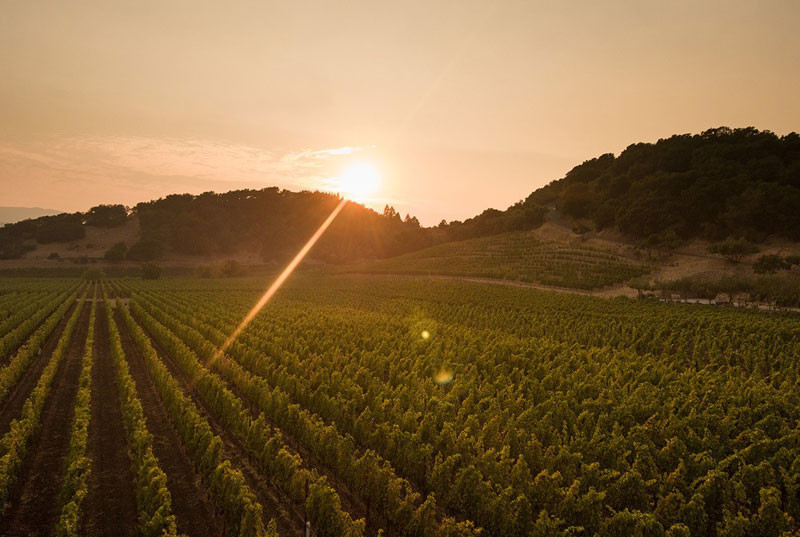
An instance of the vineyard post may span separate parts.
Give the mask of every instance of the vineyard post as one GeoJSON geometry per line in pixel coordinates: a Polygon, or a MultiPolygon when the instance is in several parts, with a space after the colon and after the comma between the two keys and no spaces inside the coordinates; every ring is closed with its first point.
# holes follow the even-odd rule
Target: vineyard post
{"type": "Polygon", "coordinates": [[[310,537],[310,524],[308,520],[307,511],[307,503],[309,495],[309,486],[308,477],[305,480],[304,492],[305,491],[303,508],[304,512],[304,525],[303,523],[305,537],[310,537]]]}

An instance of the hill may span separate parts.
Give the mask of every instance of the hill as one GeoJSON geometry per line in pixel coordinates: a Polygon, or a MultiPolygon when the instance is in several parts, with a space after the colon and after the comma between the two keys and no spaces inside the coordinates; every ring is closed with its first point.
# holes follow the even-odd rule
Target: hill
{"type": "MultiPolygon", "coordinates": [[[[309,260],[337,264],[389,258],[437,245],[504,234],[493,254],[480,262],[483,273],[516,273],[516,277],[542,281],[543,265],[533,270],[523,258],[531,252],[523,234],[549,221],[569,231],[566,243],[594,229],[615,241],[654,249],[691,246],[693,241],[719,241],[728,237],[745,237],[755,242],[800,241],[800,136],[793,133],[780,137],[769,131],[720,127],[694,135],[681,134],[652,143],[633,143],[619,155],[605,154],[587,161],[505,210],[490,208],[472,218],[425,228],[412,216],[402,217],[389,205],[382,214],[350,201],[311,253],[309,260]]],[[[331,212],[341,198],[322,192],[292,192],[275,188],[195,195],[183,194],[140,203],[129,210],[120,205],[97,206],[85,213],[61,214],[30,219],[0,228],[0,259],[59,257],[100,259],[111,246],[125,242],[116,254],[131,260],[236,257],[248,263],[281,262],[295,253],[331,212]]],[[[446,256],[470,245],[455,245],[431,252],[446,256]]],[[[461,259],[474,270],[475,259],[461,259]]],[[[427,252],[418,259],[433,259],[427,252]]],[[[477,242],[483,249],[489,242],[477,242]]]]}
{"type": "MultiPolygon", "coordinates": [[[[62,259],[66,257],[82,263],[102,259],[109,248],[123,242],[116,260],[124,258],[134,261],[201,256],[206,258],[247,256],[249,262],[282,261],[294,255],[329,215],[341,200],[338,196],[320,192],[292,192],[275,188],[260,190],[241,190],[218,194],[214,193],[171,195],[161,199],[140,203],[130,210],[120,205],[105,205],[94,207],[85,213],[65,213],[26,220],[0,228],[0,259],[62,259]]],[[[432,244],[432,231],[421,227],[416,218],[407,215],[404,220],[394,209],[387,208],[382,214],[349,201],[313,250],[310,259],[328,263],[340,263],[399,255],[432,244]]]]}
{"type": "Polygon", "coordinates": [[[653,266],[595,247],[541,239],[529,232],[511,232],[492,236],[445,243],[400,256],[355,267],[351,270],[368,273],[464,276],[501,279],[588,290],[618,283],[648,273],[653,266]]]}
{"type": "Polygon", "coordinates": [[[59,214],[63,211],[61,211],[36,207],[25,207],[3,206],[0,209],[0,225],[11,223],[15,223],[26,219],[37,218],[41,216],[47,216],[59,214]]]}
{"type": "Polygon", "coordinates": [[[695,238],[718,240],[731,236],[744,236],[759,243],[771,235],[800,241],[800,136],[794,132],[779,138],[775,133],[752,128],[732,129],[720,127],[695,135],[677,135],[651,143],[632,144],[619,155],[605,154],[576,166],[562,178],[532,193],[520,206],[554,206],[573,218],[589,220],[597,229],[612,228],[633,239],[672,235],[683,240],[695,238]]]}

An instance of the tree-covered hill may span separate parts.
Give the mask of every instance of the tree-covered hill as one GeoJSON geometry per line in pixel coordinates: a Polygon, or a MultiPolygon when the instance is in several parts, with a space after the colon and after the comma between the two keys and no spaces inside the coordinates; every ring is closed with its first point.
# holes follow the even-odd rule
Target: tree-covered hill
{"type": "MultiPolygon", "coordinates": [[[[107,261],[149,261],[176,254],[207,256],[229,256],[244,252],[255,255],[266,261],[281,261],[294,255],[326,219],[341,200],[338,196],[320,192],[293,192],[272,187],[260,190],[241,190],[218,194],[211,192],[198,195],[181,194],[141,203],[130,209],[117,205],[100,205],[86,212],[66,213],[26,220],[0,228],[0,259],[18,258],[41,245],[57,243],[73,244],[87,236],[87,229],[91,227],[110,228],[122,226],[135,217],[138,223],[138,234],[134,242],[114,244],[106,253],[107,261]]],[[[421,227],[417,219],[407,215],[404,219],[390,206],[380,214],[357,203],[348,202],[315,247],[310,258],[318,261],[337,263],[395,256],[430,245],[434,239],[432,230],[421,227]]]]}
{"type": "Polygon", "coordinates": [[[615,228],[634,239],[674,233],[678,238],[687,239],[699,237],[715,241],[730,236],[744,236],[759,242],[769,234],[800,241],[800,137],[796,132],[780,137],[771,132],[749,128],[733,129],[721,127],[694,134],[677,135],[651,143],[633,143],[619,155],[605,154],[576,166],[562,178],[534,192],[523,202],[523,206],[555,205],[564,213],[573,217],[590,219],[598,229],[615,228]]]}
{"type": "MultiPolygon", "coordinates": [[[[605,154],[578,165],[565,175],[503,211],[489,208],[472,218],[424,229],[414,217],[402,217],[390,206],[381,213],[349,202],[314,250],[312,257],[319,261],[339,263],[396,256],[437,244],[538,228],[552,206],[565,215],[593,224],[596,229],[614,228],[635,242],[673,244],[696,237],[715,241],[730,237],[743,237],[759,243],[770,235],[800,241],[800,135],[793,133],[780,137],[771,132],[748,128],[734,129],[720,127],[695,135],[677,135],[651,143],[633,143],[619,155],[605,154]]],[[[134,260],[147,260],[171,253],[214,256],[246,252],[260,256],[264,261],[281,260],[296,252],[339,202],[338,196],[320,192],[292,192],[274,187],[260,190],[241,190],[224,193],[182,194],[138,204],[128,212],[122,205],[97,206],[85,213],[62,214],[27,220],[0,228],[0,259],[21,257],[39,244],[76,241],[84,237],[86,226],[112,227],[124,223],[132,214],[138,218],[140,236],[137,244],[117,245],[119,252],[134,260]]]]}
{"type": "MultiPolygon", "coordinates": [[[[241,190],[221,194],[205,193],[198,196],[174,195],[154,201],[139,204],[133,209],[139,218],[143,241],[157,241],[178,253],[208,255],[225,255],[244,249],[259,253],[264,260],[282,260],[296,253],[333,210],[340,200],[336,195],[318,192],[293,192],[276,188],[260,190],[241,190]]],[[[401,218],[391,207],[380,214],[359,204],[348,202],[315,247],[313,258],[334,263],[397,255],[429,245],[429,234],[414,217],[401,218]]]]}

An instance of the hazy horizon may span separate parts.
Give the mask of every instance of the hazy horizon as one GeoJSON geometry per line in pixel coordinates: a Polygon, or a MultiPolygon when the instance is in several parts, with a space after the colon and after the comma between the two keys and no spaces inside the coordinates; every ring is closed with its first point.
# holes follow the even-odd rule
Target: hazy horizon
{"type": "Polygon", "coordinates": [[[618,153],[630,144],[720,126],[765,128],[781,135],[799,129],[800,107],[795,99],[800,89],[800,5],[794,2],[678,2],[665,6],[655,2],[543,6],[522,2],[419,2],[385,5],[358,1],[344,5],[313,2],[299,4],[243,3],[222,7],[209,3],[139,3],[130,6],[84,3],[71,6],[20,4],[6,7],[0,26],[0,62],[5,76],[0,95],[4,120],[0,125],[0,173],[5,187],[1,205],[52,207],[74,212],[99,203],[133,204],[174,193],[276,186],[292,190],[334,190],[343,168],[354,162],[367,162],[379,172],[380,184],[363,202],[378,210],[385,204],[418,216],[424,225],[473,216],[488,207],[503,209],[587,159],[608,152],[618,153]]]}

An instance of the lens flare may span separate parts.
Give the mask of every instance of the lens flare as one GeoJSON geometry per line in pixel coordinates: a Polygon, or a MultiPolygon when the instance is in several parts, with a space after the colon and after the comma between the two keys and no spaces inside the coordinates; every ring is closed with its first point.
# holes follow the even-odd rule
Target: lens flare
{"type": "Polygon", "coordinates": [[[327,229],[348,201],[345,197],[339,203],[328,217],[317,230],[308,241],[251,309],[237,327],[213,356],[210,362],[212,364],[224,353],[272,297],[291,274],[327,229]]]}
{"type": "Polygon", "coordinates": [[[445,385],[451,382],[454,376],[452,371],[445,368],[443,368],[434,376],[434,380],[437,384],[441,385],[445,385]]]}
{"type": "Polygon", "coordinates": [[[370,162],[353,162],[343,170],[342,174],[338,177],[333,179],[332,183],[333,189],[346,197],[359,202],[368,201],[370,197],[378,190],[380,182],[380,175],[377,169],[370,162]]]}

